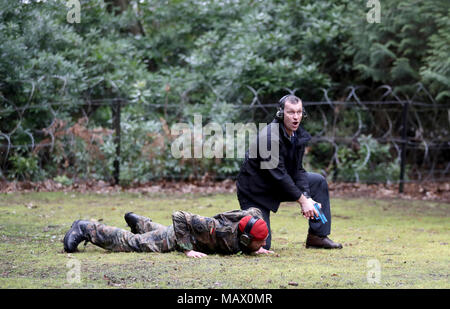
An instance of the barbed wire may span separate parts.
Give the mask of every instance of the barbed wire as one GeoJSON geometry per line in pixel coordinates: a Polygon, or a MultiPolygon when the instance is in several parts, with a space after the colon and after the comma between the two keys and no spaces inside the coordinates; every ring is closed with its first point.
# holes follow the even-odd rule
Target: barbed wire
{"type": "MultiPolygon", "coordinates": [[[[449,131],[450,125],[450,104],[438,104],[422,85],[418,83],[416,92],[410,97],[400,98],[391,86],[385,85],[372,90],[364,86],[350,86],[340,91],[339,100],[330,98],[337,90],[321,89],[323,97],[316,101],[303,101],[310,117],[304,124],[314,124],[313,138],[310,143],[312,149],[326,142],[332,146],[332,152],[328,154],[327,168],[321,170],[326,175],[344,169],[344,164],[340,158],[340,150],[347,148],[365,149],[365,154],[353,168],[354,175],[351,180],[359,182],[361,178],[361,171],[368,165],[377,150],[369,141],[365,141],[368,137],[380,144],[389,146],[389,150],[392,155],[390,161],[408,165],[408,179],[388,179],[392,182],[421,181],[442,181],[450,179],[450,164],[447,150],[450,149],[449,131]]],[[[86,98],[78,100],[66,99],[36,104],[32,100],[39,86],[38,82],[31,82],[31,89],[27,101],[21,105],[17,104],[6,98],[0,93],[0,118],[4,124],[0,126],[0,177],[5,177],[13,168],[9,160],[13,152],[21,150],[21,156],[28,157],[39,154],[50,156],[57,145],[61,149],[75,145],[76,139],[81,137],[88,148],[97,148],[103,136],[121,135],[119,117],[119,127],[89,129],[89,108],[106,106],[111,107],[113,118],[117,114],[116,110],[128,106],[140,106],[146,111],[138,116],[145,118],[155,118],[155,111],[159,111],[159,116],[171,109],[180,112],[180,104],[167,104],[134,101],[124,98],[104,98],[100,99],[86,98]],[[39,111],[50,113],[46,125],[30,128],[25,113],[39,111]],[[83,116],[73,121],[62,114],[61,109],[80,109],[83,116]]],[[[229,106],[239,111],[261,111],[261,115],[252,114],[246,117],[248,122],[264,119],[271,120],[279,104],[266,101],[262,94],[262,88],[256,89],[248,85],[244,85],[250,94],[244,104],[228,103],[229,106]]],[[[298,95],[299,89],[279,88],[291,94],[298,95]]],[[[218,100],[225,100],[224,96],[210,86],[218,100]]],[[[186,102],[187,90],[180,94],[180,102],[186,102]]],[[[120,146],[120,138],[114,142],[120,146]]],[[[61,89],[66,88],[66,80],[61,89]]]]}

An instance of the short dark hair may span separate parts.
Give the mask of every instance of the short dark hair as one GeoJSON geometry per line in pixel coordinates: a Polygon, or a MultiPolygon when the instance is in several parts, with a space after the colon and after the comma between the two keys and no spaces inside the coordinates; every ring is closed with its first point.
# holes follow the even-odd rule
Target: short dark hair
{"type": "MultiPolygon", "coordinates": [[[[292,104],[297,104],[302,102],[300,98],[294,95],[290,94],[283,96],[279,101],[279,106],[277,111],[275,115],[275,118],[279,120],[283,120],[284,116],[284,113],[285,103],[288,102],[292,104]]],[[[303,109],[302,114],[304,119],[306,119],[307,115],[304,106],[303,109]]]]}
{"type": "Polygon", "coordinates": [[[279,107],[283,109],[284,109],[286,101],[292,104],[296,104],[302,102],[300,98],[294,95],[290,94],[288,95],[286,95],[280,99],[279,103],[279,107]]]}

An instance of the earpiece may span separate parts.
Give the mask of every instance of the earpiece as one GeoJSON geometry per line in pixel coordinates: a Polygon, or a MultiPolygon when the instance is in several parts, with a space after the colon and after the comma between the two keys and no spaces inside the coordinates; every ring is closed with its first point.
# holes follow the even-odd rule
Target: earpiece
{"type": "Polygon", "coordinates": [[[278,103],[279,103],[279,107],[276,113],[275,119],[276,117],[279,120],[283,120],[284,118],[284,107],[286,98],[290,96],[291,95],[285,95],[280,99],[278,103]]]}
{"type": "MultiPolygon", "coordinates": [[[[276,113],[275,118],[279,120],[283,120],[284,118],[284,109],[285,103],[288,98],[288,97],[292,97],[298,100],[300,100],[299,98],[293,95],[289,94],[284,96],[279,100],[279,107],[276,113]]],[[[305,107],[303,105],[302,118],[304,121],[307,117],[307,115],[305,107]]]]}
{"type": "Polygon", "coordinates": [[[280,107],[277,111],[276,114],[276,116],[275,117],[280,120],[283,120],[284,116],[284,109],[280,107]]]}
{"type": "Polygon", "coordinates": [[[251,230],[253,226],[260,218],[256,217],[252,217],[247,223],[244,229],[244,230],[240,236],[239,240],[242,245],[246,247],[248,247],[250,244],[253,238],[253,237],[250,233],[251,230]]]}

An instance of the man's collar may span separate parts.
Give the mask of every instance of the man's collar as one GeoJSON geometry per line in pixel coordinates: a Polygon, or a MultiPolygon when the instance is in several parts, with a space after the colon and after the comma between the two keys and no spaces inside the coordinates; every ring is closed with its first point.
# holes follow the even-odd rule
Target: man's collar
{"type": "Polygon", "coordinates": [[[286,138],[290,141],[291,141],[292,134],[291,136],[290,136],[287,131],[284,125],[284,123],[280,123],[280,124],[282,128],[283,134],[285,137],[286,138]]]}
{"type": "Polygon", "coordinates": [[[282,133],[283,131],[283,136],[288,140],[292,139],[291,138],[288,134],[284,125],[284,122],[277,119],[275,119],[271,122],[276,123],[278,123],[281,128],[282,133]]]}

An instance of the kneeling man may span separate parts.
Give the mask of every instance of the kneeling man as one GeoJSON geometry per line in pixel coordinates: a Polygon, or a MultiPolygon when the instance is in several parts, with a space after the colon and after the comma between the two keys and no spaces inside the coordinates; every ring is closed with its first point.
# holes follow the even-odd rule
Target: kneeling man
{"type": "Polygon", "coordinates": [[[260,132],[257,141],[252,145],[256,145],[256,151],[253,151],[253,158],[247,153],[236,183],[237,187],[237,195],[241,209],[248,209],[253,206],[261,210],[263,217],[269,228],[269,235],[266,241],[265,249],[270,249],[271,245],[270,216],[270,211],[277,212],[281,202],[290,201],[296,201],[300,204],[303,216],[309,220],[309,229],[306,244],[307,248],[341,249],[342,245],[334,242],[328,238],[331,228],[331,213],[328,186],[325,178],[319,174],[306,172],[302,164],[303,157],[307,143],[311,138],[310,134],[300,125],[304,112],[301,99],[293,95],[288,95],[279,100],[279,107],[275,119],[260,132]],[[327,220],[323,222],[315,218],[317,213],[313,205],[317,202],[327,220]],[[261,149],[257,149],[263,141],[268,147],[268,155],[262,155],[261,149]]]}

